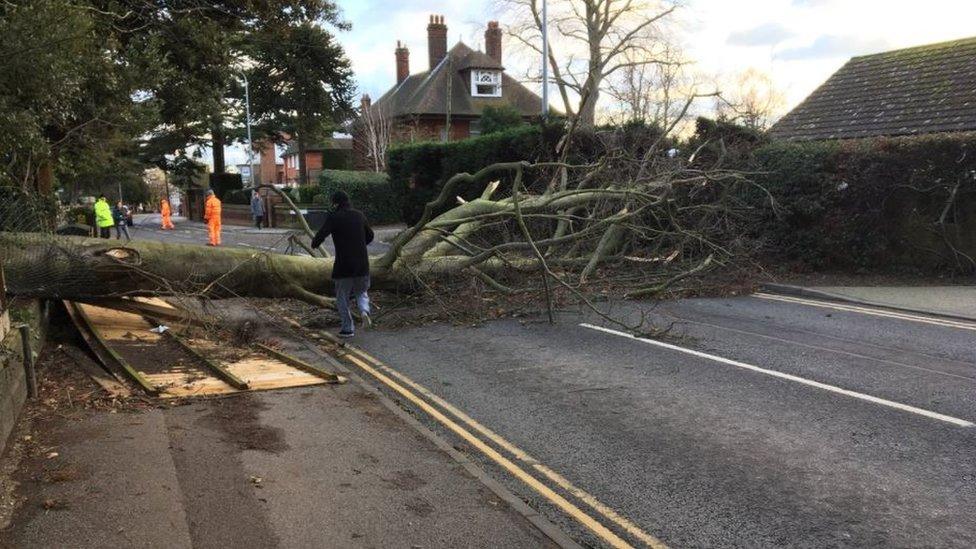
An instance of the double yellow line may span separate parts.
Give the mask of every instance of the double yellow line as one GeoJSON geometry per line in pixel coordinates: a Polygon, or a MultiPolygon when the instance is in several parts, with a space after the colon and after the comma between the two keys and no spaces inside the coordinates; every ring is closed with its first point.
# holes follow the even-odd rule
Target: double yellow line
{"type": "Polygon", "coordinates": [[[643,544],[654,549],[665,548],[665,544],[598,500],[592,495],[574,485],[563,476],[537,461],[528,454],[416,382],[357,348],[345,344],[344,358],[415,405],[511,474],[614,548],[629,548],[633,546],[605,526],[601,521],[587,513],[519,466],[514,461],[520,462],[532,468],[555,485],[584,503],[605,521],[615,525],[643,544]],[[476,432],[510,455],[511,460],[472,432],[476,432]],[[469,427],[470,431],[433,405],[433,403],[469,427]]]}

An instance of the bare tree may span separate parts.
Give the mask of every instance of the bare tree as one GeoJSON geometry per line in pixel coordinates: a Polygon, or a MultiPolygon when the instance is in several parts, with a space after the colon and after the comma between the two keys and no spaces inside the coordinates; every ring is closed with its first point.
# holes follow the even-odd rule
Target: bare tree
{"type": "MultiPolygon", "coordinates": [[[[617,103],[610,110],[609,118],[615,122],[640,121],[663,128],[669,127],[681,113],[684,104],[688,97],[694,95],[698,82],[688,70],[689,63],[677,45],[665,43],[662,47],[658,62],[649,64],[645,63],[634,63],[628,64],[612,77],[607,79],[606,94],[617,103]]],[[[625,58],[630,59],[634,54],[628,54],[625,58]]]]}
{"type": "Polygon", "coordinates": [[[720,95],[716,99],[716,113],[719,117],[740,123],[754,129],[761,130],[767,129],[785,105],[785,95],[777,89],[769,75],[755,68],[750,68],[735,75],[722,87],[720,95]]]}
{"type": "MultiPolygon", "coordinates": [[[[596,107],[606,79],[624,68],[659,63],[660,47],[663,36],[663,23],[677,10],[678,0],[548,0],[550,45],[548,53],[552,82],[557,86],[566,114],[579,113],[581,124],[592,125],[595,121],[596,107]]],[[[543,25],[541,10],[542,0],[498,0],[500,13],[507,24],[507,34],[524,47],[540,55],[542,51],[541,30],[543,25]]],[[[527,77],[541,82],[539,72],[530,72],[527,77]]]]}
{"type": "Polygon", "coordinates": [[[389,115],[383,105],[375,105],[370,107],[363,108],[360,115],[359,126],[366,159],[371,163],[371,167],[374,172],[382,172],[386,170],[386,152],[392,140],[393,120],[389,115]]]}

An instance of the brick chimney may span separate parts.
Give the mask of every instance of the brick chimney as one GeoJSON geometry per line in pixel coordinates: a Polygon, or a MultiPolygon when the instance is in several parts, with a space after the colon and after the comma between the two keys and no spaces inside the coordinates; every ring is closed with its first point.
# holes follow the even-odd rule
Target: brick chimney
{"type": "Polygon", "coordinates": [[[500,63],[502,62],[502,30],[500,29],[498,21],[489,21],[485,34],[485,50],[488,55],[500,63]]]}
{"type": "Polygon", "coordinates": [[[409,49],[398,40],[396,51],[395,49],[396,64],[397,84],[401,83],[410,75],[409,62],[409,49]]]}
{"type": "Polygon", "coordinates": [[[431,15],[427,29],[428,33],[429,70],[433,70],[440,61],[443,60],[447,53],[447,27],[444,21],[444,17],[437,15],[431,15]]]}
{"type": "Polygon", "coordinates": [[[364,112],[368,110],[371,106],[371,97],[367,94],[363,94],[361,98],[361,111],[364,112]]]}

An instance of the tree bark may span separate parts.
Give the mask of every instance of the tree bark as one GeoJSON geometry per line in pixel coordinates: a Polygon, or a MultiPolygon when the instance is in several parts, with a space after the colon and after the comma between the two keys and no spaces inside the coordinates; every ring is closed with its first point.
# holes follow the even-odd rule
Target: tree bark
{"type": "Polygon", "coordinates": [[[297,134],[298,152],[299,182],[300,187],[308,184],[307,162],[306,153],[307,149],[307,145],[303,131],[297,134]]]}
{"type": "Polygon", "coordinates": [[[225,156],[225,152],[224,148],[226,143],[226,138],[222,124],[217,123],[212,130],[212,152],[214,173],[220,174],[225,173],[226,169],[225,156]]]}
{"type": "MultiPolygon", "coordinates": [[[[44,298],[75,298],[135,295],[159,295],[196,294],[220,297],[243,295],[257,297],[295,297],[303,291],[321,295],[330,293],[333,259],[270,254],[239,248],[212,248],[189,244],[173,244],[149,241],[133,241],[123,246],[109,240],[31,233],[0,233],[0,251],[9,293],[44,298]]],[[[380,275],[376,277],[379,286],[384,285],[384,277],[380,275]]]]}

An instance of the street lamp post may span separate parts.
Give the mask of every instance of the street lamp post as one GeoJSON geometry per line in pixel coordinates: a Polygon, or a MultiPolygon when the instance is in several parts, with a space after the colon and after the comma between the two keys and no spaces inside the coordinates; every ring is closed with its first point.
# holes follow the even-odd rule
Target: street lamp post
{"type": "Polygon", "coordinates": [[[542,7],[542,39],[543,43],[542,48],[542,115],[544,120],[548,119],[549,110],[548,93],[548,75],[549,71],[548,64],[548,45],[547,0],[543,0],[542,7]]]}
{"type": "Polygon", "coordinates": [[[246,119],[248,146],[248,164],[252,186],[257,185],[257,179],[255,176],[253,161],[253,155],[254,151],[252,139],[251,124],[251,119],[249,103],[249,86],[246,74],[242,72],[241,75],[244,81],[246,115],[246,119]]]}

